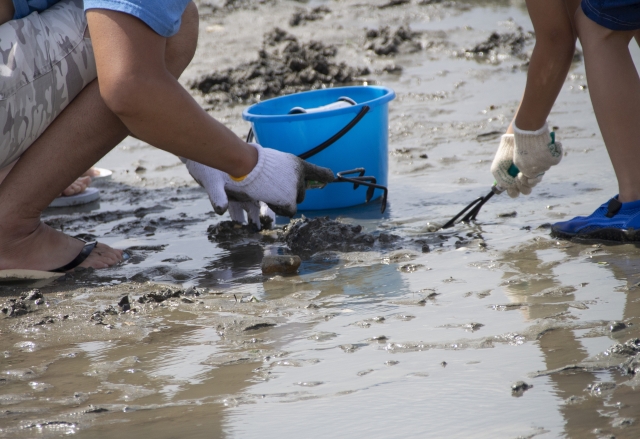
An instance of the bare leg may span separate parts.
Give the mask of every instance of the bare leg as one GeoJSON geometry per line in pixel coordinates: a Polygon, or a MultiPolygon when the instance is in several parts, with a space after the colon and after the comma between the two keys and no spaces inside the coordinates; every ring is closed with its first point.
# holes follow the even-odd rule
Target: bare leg
{"type": "MultiPolygon", "coordinates": [[[[83,243],[50,228],[40,222],[40,215],[50,202],[84,172],[128,135],[129,131],[116,115],[106,106],[100,95],[97,81],[94,81],[81,92],[49,127],[23,155],[0,186],[0,269],[16,268],[50,270],[64,265],[73,259],[81,250],[83,243]]],[[[197,11],[191,3],[185,12],[181,31],[166,42],[167,70],[177,76],[184,70],[194,54],[198,22],[197,11]]],[[[122,260],[122,252],[100,244],[81,266],[104,268],[122,260]]]]}
{"type": "MultiPolygon", "coordinates": [[[[87,171],[64,190],[62,191],[61,195],[66,196],[71,196],[82,192],[90,185],[92,173],[91,174],[92,168],[87,171]]],[[[0,186],[4,180],[9,173],[13,168],[17,162],[17,161],[9,165],[4,168],[0,169],[0,186]]]]}
{"type": "Polygon", "coordinates": [[[640,199],[640,126],[640,78],[631,57],[628,46],[635,31],[612,31],[597,24],[584,15],[581,9],[576,13],[576,23],[584,50],[587,78],[590,94],[596,117],[618,180],[620,202],[636,201],[640,199]]]}
{"type": "MultiPolygon", "coordinates": [[[[534,131],[540,129],[545,123],[563,85],[570,67],[575,49],[576,36],[572,24],[573,13],[579,4],[579,0],[527,0],[527,6],[536,36],[536,42],[531,58],[527,78],[526,88],[515,118],[515,125],[522,130],[534,131]]],[[[507,133],[513,133],[513,122],[509,127],[507,133]]]]}

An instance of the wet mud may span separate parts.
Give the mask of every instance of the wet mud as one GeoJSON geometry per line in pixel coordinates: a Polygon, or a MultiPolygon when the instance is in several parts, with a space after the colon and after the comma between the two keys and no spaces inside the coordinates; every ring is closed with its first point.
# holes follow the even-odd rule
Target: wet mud
{"type": "Polygon", "coordinates": [[[191,88],[205,94],[207,102],[211,104],[228,103],[252,103],[276,96],[325,87],[353,84],[358,78],[370,73],[368,67],[355,67],[334,60],[339,49],[334,45],[328,45],[319,41],[299,42],[298,38],[277,27],[263,36],[263,48],[259,51],[257,60],[241,64],[236,67],[206,75],[191,84],[191,88]]]}
{"type": "Polygon", "coordinates": [[[526,44],[534,39],[534,32],[524,32],[522,28],[518,27],[515,32],[504,33],[502,34],[495,32],[490,35],[486,40],[465,51],[466,55],[475,58],[494,62],[500,58],[500,56],[505,54],[526,61],[530,58],[524,51],[526,44]]]}
{"type": "Polygon", "coordinates": [[[328,217],[319,217],[315,218],[305,218],[294,220],[286,226],[283,236],[284,241],[292,252],[299,255],[308,256],[324,251],[339,251],[343,252],[362,251],[371,251],[376,244],[389,247],[395,242],[401,239],[400,236],[383,232],[376,235],[369,233],[363,233],[362,225],[351,225],[332,220],[328,217]]]}
{"type": "Polygon", "coordinates": [[[312,21],[316,21],[324,19],[331,11],[328,7],[324,6],[319,6],[310,10],[297,11],[293,15],[289,21],[289,25],[293,27],[302,25],[308,22],[312,21]]]}
{"type": "Polygon", "coordinates": [[[366,32],[366,40],[365,49],[373,51],[376,55],[385,56],[394,55],[400,53],[412,53],[422,50],[422,46],[419,38],[421,34],[413,31],[408,27],[401,26],[393,31],[390,27],[386,26],[378,29],[371,29],[366,32]]]}
{"type": "Polygon", "coordinates": [[[187,86],[208,77],[224,79],[205,93],[190,89],[209,112],[243,137],[250,127],[239,116],[247,103],[295,90],[341,84],[322,71],[321,63],[350,74],[353,82],[390,86],[398,95],[389,108],[389,207],[382,217],[376,203],[336,211],[304,212],[291,222],[280,217],[269,231],[238,224],[213,214],[207,194],[192,181],[179,160],[130,137],[99,164],[115,171],[112,180],[98,183],[102,200],[80,208],[47,210],[45,221],[61,231],[128,250],[130,260],[107,270],[80,270],[38,287],[24,283],[0,284],[0,437],[223,437],[308,436],[365,437],[602,437],[635,438],[639,436],[640,249],[628,243],[615,245],[560,240],[549,235],[551,223],[589,213],[618,190],[591,110],[583,63],[575,61],[550,118],[568,153],[528,198],[493,197],[473,222],[442,231],[439,227],[474,198],[486,194],[493,180],[488,170],[499,138],[509,124],[526,80],[526,66],[534,41],[524,2],[491,1],[459,2],[426,0],[311,2],[244,0],[197,2],[201,12],[200,44],[196,58],[181,80],[187,86]],[[262,272],[264,262],[289,262],[294,255],[301,257],[295,272],[262,272]],[[294,85],[283,84],[289,74],[294,85]]]}

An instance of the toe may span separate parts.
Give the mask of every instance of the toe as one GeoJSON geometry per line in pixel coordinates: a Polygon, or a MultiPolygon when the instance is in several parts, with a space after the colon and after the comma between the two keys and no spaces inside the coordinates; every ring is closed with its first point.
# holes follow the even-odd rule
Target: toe
{"type": "Polygon", "coordinates": [[[61,193],[64,196],[70,196],[75,195],[82,192],[90,185],[91,181],[91,177],[80,177],[61,193]]]}

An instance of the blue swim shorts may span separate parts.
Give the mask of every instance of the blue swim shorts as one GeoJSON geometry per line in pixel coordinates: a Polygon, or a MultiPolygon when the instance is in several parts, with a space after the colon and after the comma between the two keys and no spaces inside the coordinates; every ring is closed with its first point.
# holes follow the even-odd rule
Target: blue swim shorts
{"type": "Polygon", "coordinates": [[[640,0],[582,0],[581,7],[586,16],[598,24],[611,30],[618,31],[627,31],[640,29],[640,0]]]}
{"type": "Polygon", "coordinates": [[[122,12],[132,15],[140,19],[160,35],[164,37],[169,37],[178,32],[181,22],[181,17],[186,7],[191,0],[84,0],[85,11],[91,9],[104,9],[122,12]]]}

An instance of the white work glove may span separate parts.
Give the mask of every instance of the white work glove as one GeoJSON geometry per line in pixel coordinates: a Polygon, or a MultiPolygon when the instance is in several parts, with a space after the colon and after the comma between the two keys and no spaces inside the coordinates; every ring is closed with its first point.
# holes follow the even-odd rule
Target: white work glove
{"type": "Polygon", "coordinates": [[[210,199],[213,209],[217,214],[222,215],[228,210],[232,220],[242,224],[253,223],[261,230],[263,223],[268,230],[275,222],[275,213],[269,209],[266,204],[256,201],[238,201],[233,199],[229,199],[224,189],[225,179],[226,174],[218,170],[187,159],[181,159],[185,164],[190,174],[206,191],[210,199]],[[245,211],[248,215],[245,219],[245,211]]]}
{"type": "Polygon", "coordinates": [[[547,170],[561,161],[563,151],[561,142],[555,142],[555,133],[550,133],[546,122],[543,127],[536,131],[527,131],[519,129],[514,125],[515,146],[514,157],[514,163],[525,177],[529,179],[541,178],[547,170]]]}
{"type": "Polygon", "coordinates": [[[230,199],[228,211],[232,220],[242,224],[251,223],[255,224],[260,229],[263,227],[270,230],[275,223],[276,215],[264,202],[250,201],[236,201],[230,199]],[[245,220],[245,211],[246,213],[247,220],[245,220]]]}
{"type": "Polygon", "coordinates": [[[225,178],[224,180],[225,173],[216,169],[212,168],[191,160],[180,158],[185,164],[189,173],[199,185],[205,189],[210,199],[214,211],[219,215],[223,215],[229,207],[229,201],[224,189],[225,178]]]}
{"type": "Polygon", "coordinates": [[[559,163],[562,157],[562,147],[560,143],[554,141],[554,137],[549,132],[546,123],[543,128],[534,132],[521,130],[514,126],[515,134],[507,134],[503,135],[497,152],[491,167],[491,171],[496,180],[497,186],[506,191],[513,199],[521,193],[527,196],[541,180],[544,173],[552,166],[559,163]],[[515,177],[510,175],[508,171],[513,163],[520,171],[515,177]]]}
{"type": "Polygon", "coordinates": [[[335,180],[335,176],[330,169],[317,166],[307,162],[291,154],[282,152],[251,143],[258,152],[258,162],[254,169],[246,176],[239,180],[225,175],[225,191],[229,197],[241,201],[259,200],[265,203],[278,215],[292,217],[297,212],[297,204],[302,202],[305,198],[306,182],[310,181],[325,184],[335,180]]]}

